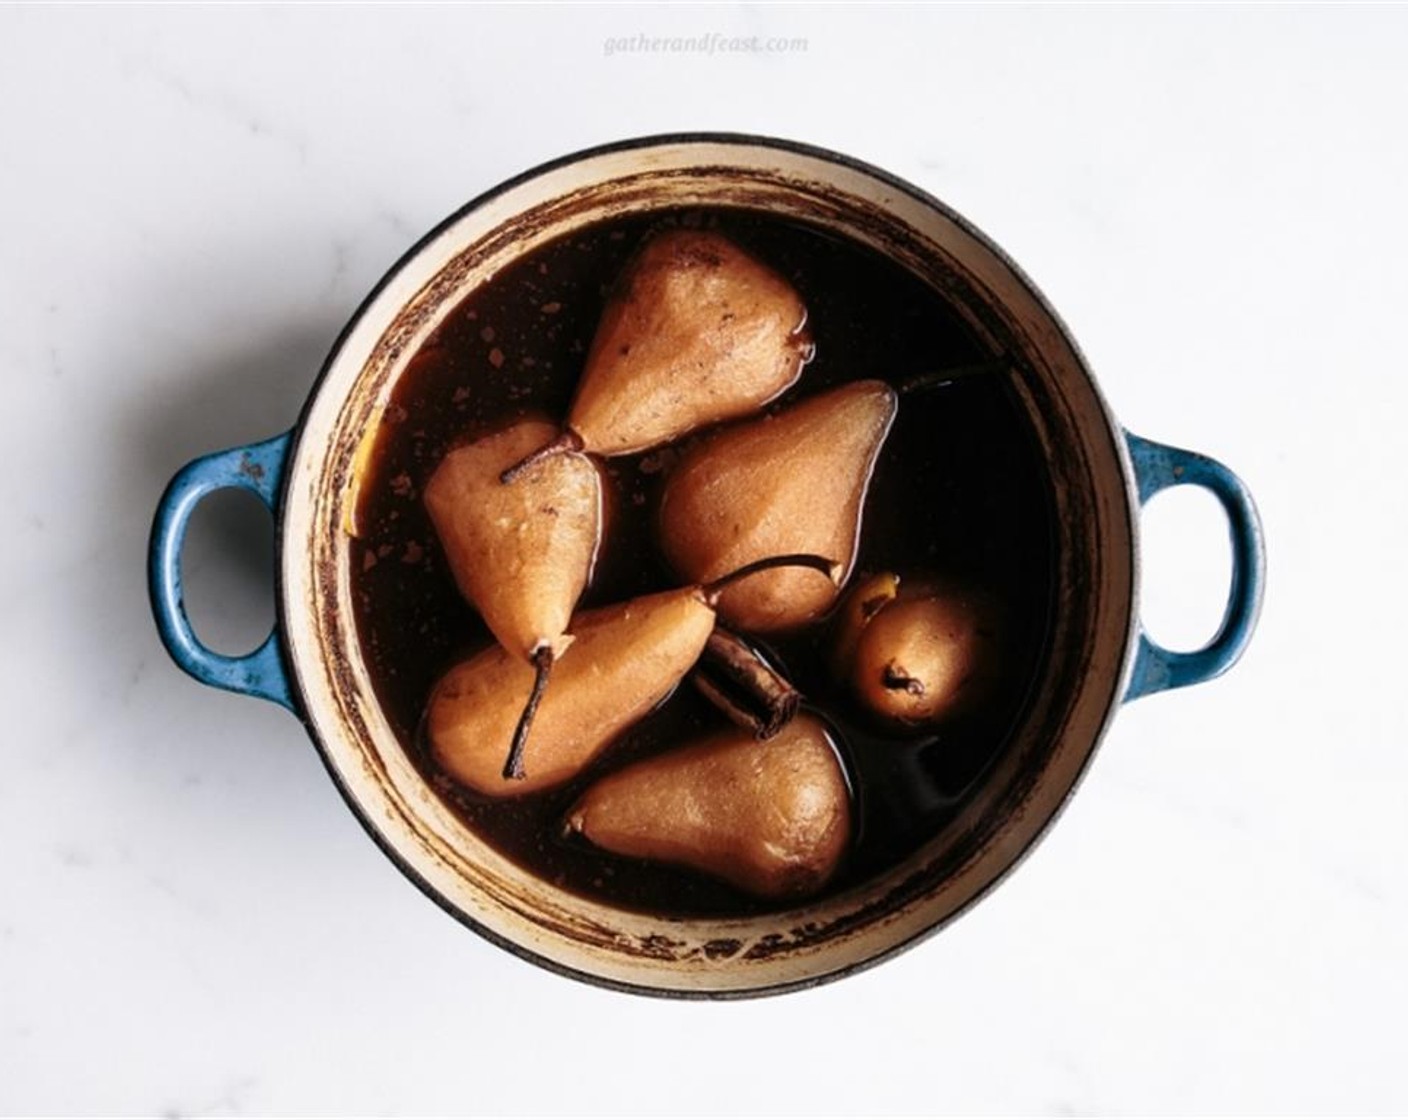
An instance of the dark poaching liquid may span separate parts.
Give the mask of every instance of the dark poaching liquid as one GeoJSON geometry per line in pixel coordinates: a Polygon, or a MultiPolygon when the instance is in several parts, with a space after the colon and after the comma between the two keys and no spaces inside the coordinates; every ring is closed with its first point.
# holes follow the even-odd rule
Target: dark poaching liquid
{"type": "MultiPolygon", "coordinates": [[[[456,308],[414,357],[388,404],[360,492],[352,577],[358,630],[377,695],[391,726],[428,780],[476,833],[523,867],[568,890],[631,909],[667,915],[746,914],[777,908],[694,873],[616,857],[560,835],[564,812],[595,778],[624,764],[730,725],[687,679],[660,708],[627,732],[571,784],[536,794],[497,801],[456,785],[437,768],[420,737],[421,717],[433,685],[452,665],[494,641],[455,587],[420,495],[445,451],[532,413],[563,420],[612,281],[649,232],[680,224],[717,229],[787,277],[804,298],[817,354],[775,409],[840,382],[875,377],[892,382],[991,360],[936,291],[876,252],[804,224],[749,210],[706,210],[616,219],[546,245],[505,270],[456,308]]],[[[907,739],[877,736],[830,678],[825,665],[831,629],[826,621],[759,645],[832,725],[854,798],[852,846],[828,892],[871,877],[913,852],[947,821],[1003,746],[1043,661],[1052,591],[1051,498],[1036,439],[1002,374],[980,374],[905,392],[870,487],[854,581],[883,570],[952,576],[986,590],[1002,605],[1007,638],[1003,682],[986,705],[961,723],[907,739]]],[[[602,461],[606,486],[605,534],[594,577],[578,607],[606,604],[679,585],[655,545],[655,514],[663,477],[677,449],[602,461]]]]}

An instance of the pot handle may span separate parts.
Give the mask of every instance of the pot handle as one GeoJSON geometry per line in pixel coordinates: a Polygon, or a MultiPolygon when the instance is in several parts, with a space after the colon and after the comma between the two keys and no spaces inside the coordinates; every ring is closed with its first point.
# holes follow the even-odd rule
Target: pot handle
{"type": "Polygon", "coordinates": [[[1141,624],[1132,675],[1124,698],[1125,702],[1147,694],[1204,682],[1222,674],[1240,658],[1254,630],[1263,595],[1265,571],[1264,543],[1256,508],[1246,487],[1227,467],[1205,456],[1151,441],[1126,432],[1141,505],[1159,491],[1178,485],[1198,485],[1212,492],[1219,500],[1228,518],[1232,549],[1232,573],[1228,601],[1222,624],[1213,639],[1202,649],[1188,652],[1168,651],[1152,641],[1141,624]]]}
{"type": "Polygon", "coordinates": [[[268,440],[208,455],[190,463],[173,477],[157,506],[149,548],[148,567],[149,592],[157,628],[168,653],[182,670],[204,684],[273,701],[298,714],[275,628],[258,648],[246,655],[232,658],[209,649],[196,636],[184,608],[181,574],[181,554],[191,514],[203,498],[215,491],[236,486],[253,492],[276,514],[292,432],[268,440]]]}

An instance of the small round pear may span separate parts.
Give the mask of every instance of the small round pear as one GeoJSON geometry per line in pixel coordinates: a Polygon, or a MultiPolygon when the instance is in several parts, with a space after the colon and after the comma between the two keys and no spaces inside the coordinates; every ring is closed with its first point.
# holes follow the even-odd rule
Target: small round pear
{"type": "Polygon", "coordinates": [[[988,597],[978,592],[929,580],[903,579],[889,572],[856,584],[839,613],[832,660],[833,669],[857,702],[881,723],[897,731],[932,727],[972,709],[990,694],[1000,669],[1001,656],[997,612],[988,597]]]}

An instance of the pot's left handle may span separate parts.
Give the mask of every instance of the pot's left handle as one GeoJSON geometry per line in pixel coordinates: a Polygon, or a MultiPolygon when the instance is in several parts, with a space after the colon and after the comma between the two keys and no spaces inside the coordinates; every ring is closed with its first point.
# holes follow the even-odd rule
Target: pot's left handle
{"type": "Polygon", "coordinates": [[[196,636],[184,608],[181,574],[181,554],[191,514],[203,498],[215,491],[236,486],[253,492],[276,514],[292,433],[285,433],[269,440],[212,454],[189,463],[170,482],[157,507],[150,543],[148,569],[150,597],[158,631],[168,652],[180,668],[204,684],[273,701],[298,714],[275,630],[254,652],[235,658],[210,650],[196,636]]]}
{"type": "Polygon", "coordinates": [[[1231,470],[1207,456],[1162,444],[1126,432],[1141,504],[1162,490],[1179,485],[1195,485],[1209,490],[1220,502],[1227,517],[1232,548],[1232,579],[1222,627],[1203,649],[1186,652],[1168,650],[1153,642],[1141,625],[1132,676],[1123,700],[1207,681],[1223,673],[1239,659],[1251,637],[1261,605],[1265,574],[1265,551],[1258,514],[1248,489],[1231,470]]]}

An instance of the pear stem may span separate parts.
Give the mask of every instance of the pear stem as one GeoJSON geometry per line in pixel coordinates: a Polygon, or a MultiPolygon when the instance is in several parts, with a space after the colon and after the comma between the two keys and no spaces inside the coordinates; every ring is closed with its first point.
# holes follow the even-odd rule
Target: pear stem
{"type": "Polygon", "coordinates": [[[834,582],[838,582],[843,565],[816,554],[797,553],[769,557],[751,562],[715,580],[703,585],[701,589],[706,603],[711,606],[715,604],[719,595],[730,585],[756,573],[782,567],[806,567],[822,573],[834,582]]]}
{"type": "Polygon", "coordinates": [[[533,653],[531,660],[536,670],[534,685],[518,722],[502,774],[505,779],[520,780],[527,776],[523,763],[523,756],[530,728],[546,688],[554,661],[553,649],[549,646],[542,646],[533,653]]]}
{"type": "Polygon", "coordinates": [[[957,381],[976,376],[1002,373],[1009,367],[1007,362],[995,361],[957,366],[916,374],[898,383],[895,387],[898,392],[904,394],[921,389],[945,387],[957,381]]]}
{"type": "Polygon", "coordinates": [[[512,482],[536,463],[560,453],[582,451],[584,447],[583,440],[571,427],[564,429],[556,438],[528,455],[502,472],[500,476],[501,483],[507,484],[512,482]]]}

